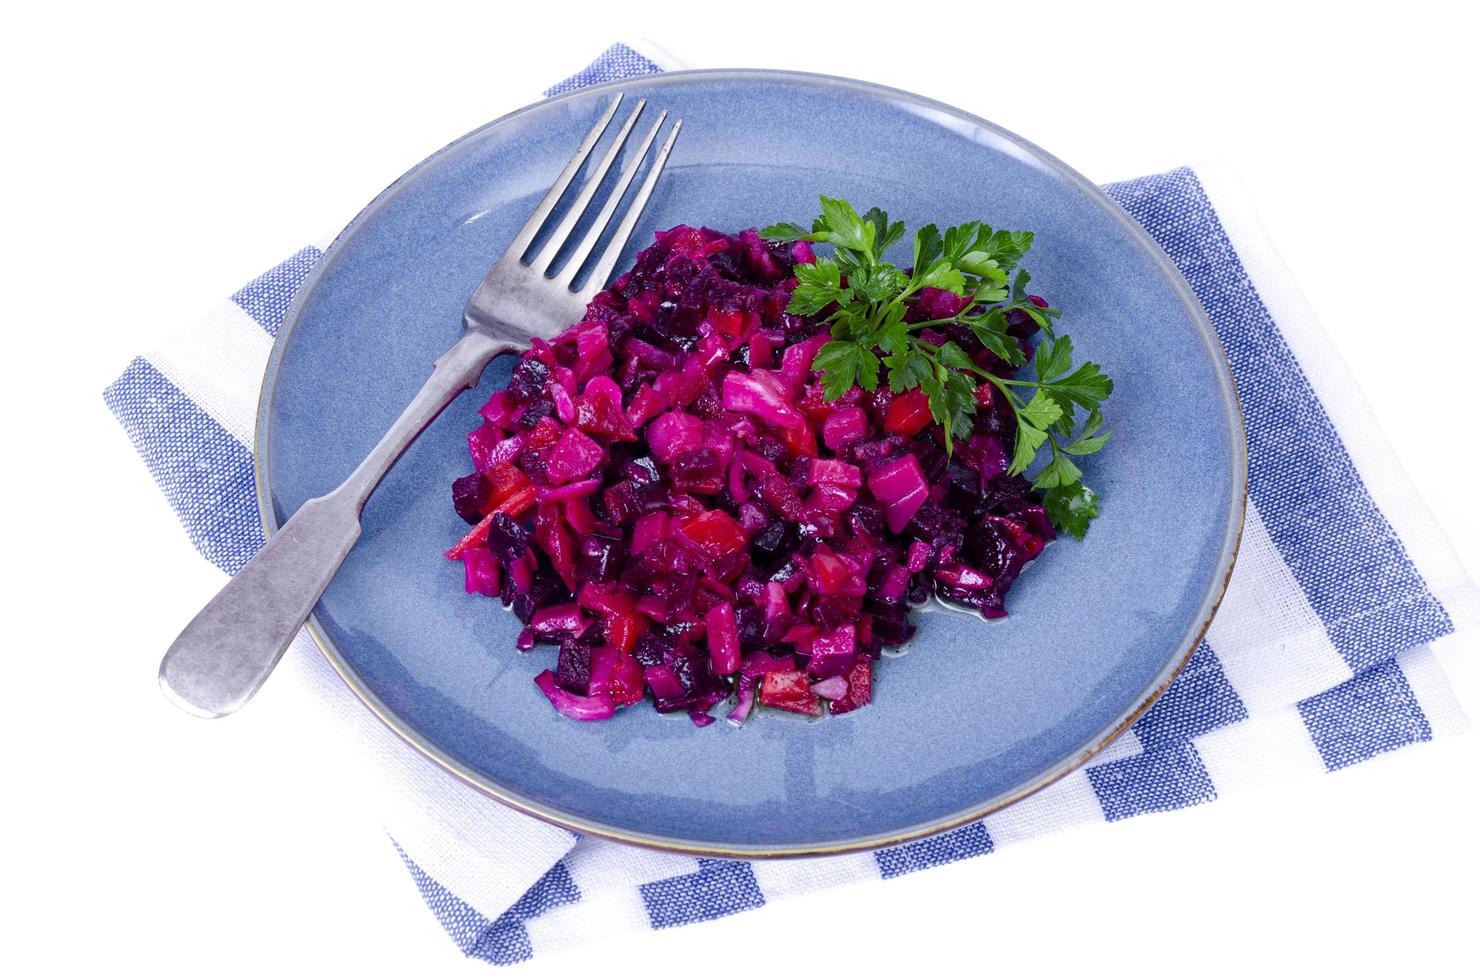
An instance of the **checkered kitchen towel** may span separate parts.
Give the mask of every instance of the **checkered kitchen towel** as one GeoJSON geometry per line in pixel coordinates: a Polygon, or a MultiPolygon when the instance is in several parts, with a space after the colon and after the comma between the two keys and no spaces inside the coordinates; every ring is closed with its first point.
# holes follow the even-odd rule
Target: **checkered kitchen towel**
{"type": "MultiPolygon", "coordinates": [[[[1190,281],[1219,331],[1242,395],[1250,447],[1250,505],[1241,554],[1221,611],[1187,667],[1153,708],[1093,763],[1028,799],[966,827],[925,840],[872,853],[788,862],[702,861],[576,836],[496,805],[423,760],[370,717],[302,636],[290,651],[273,684],[302,686],[325,710],[301,712],[314,740],[337,740],[340,765],[358,768],[369,809],[383,821],[431,909],[466,954],[497,963],[513,962],[622,929],[674,927],[737,913],[789,895],[862,879],[886,879],[962,859],[1077,824],[1110,821],[1209,802],[1259,779],[1333,771],[1464,727],[1443,671],[1424,646],[1477,620],[1477,592],[1396,464],[1359,393],[1232,182],[1216,171],[1181,169],[1109,186],[1107,191],[1152,233],[1190,281]]],[[[257,388],[273,337],[295,291],[322,253],[310,246],[248,284],[205,321],[131,365],[104,395],[201,553],[226,572],[237,570],[263,543],[252,487],[251,436],[257,388]]],[[[663,70],[662,59],[619,44],[551,94],[615,78],[663,70]]]]}

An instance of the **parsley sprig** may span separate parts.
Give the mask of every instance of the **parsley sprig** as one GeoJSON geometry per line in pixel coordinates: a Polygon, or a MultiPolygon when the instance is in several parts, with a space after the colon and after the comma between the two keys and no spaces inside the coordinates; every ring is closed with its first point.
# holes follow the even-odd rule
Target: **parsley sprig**
{"type": "Polygon", "coordinates": [[[905,237],[905,225],[875,207],[860,216],[848,201],[822,196],[820,214],[809,229],[785,222],[762,229],[761,237],[775,241],[803,241],[833,245],[833,254],[793,268],[798,282],[787,311],[808,317],[824,313],[833,338],[819,350],[812,366],[821,373],[825,398],[834,401],[855,385],[876,391],[882,368],[895,394],[918,388],[925,393],[934,419],[941,425],[947,452],[972,433],[979,385],[986,384],[1012,408],[1018,426],[1009,474],[1025,474],[1047,446],[1049,461],[1032,476],[1033,486],[1043,491],[1045,508],[1054,525],[1080,539],[1098,513],[1098,496],[1083,484],[1075,459],[1099,451],[1110,437],[1099,406],[1112,392],[1112,381],[1093,363],[1074,364],[1072,340],[1054,327],[1062,311],[1040,306],[1025,291],[1031,277],[1017,265],[1033,244],[1032,232],[995,229],[978,220],[941,231],[932,223],[915,232],[911,266],[904,270],[884,260],[887,250],[905,237]],[[1001,376],[977,365],[965,349],[950,339],[936,345],[919,335],[926,328],[961,324],[985,347],[1014,368],[1027,366],[1023,349],[1007,327],[1013,313],[1031,318],[1044,333],[1032,356],[1031,377],[1001,376]],[[945,290],[970,300],[957,316],[905,322],[926,287],[945,290]]]}

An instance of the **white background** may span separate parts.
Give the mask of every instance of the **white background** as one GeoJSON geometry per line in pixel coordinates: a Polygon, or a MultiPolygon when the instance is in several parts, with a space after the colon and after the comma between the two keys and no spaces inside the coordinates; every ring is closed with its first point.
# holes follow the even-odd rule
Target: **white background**
{"type": "MultiPolygon", "coordinates": [[[[325,7],[309,4],[41,6],[7,14],[2,45],[4,377],[6,667],[0,705],[4,751],[2,963],[12,976],[142,970],[151,975],[437,975],[493,969],[463,960],[427,912],[372,815],[354,810],[311,746],[285,742],[280,722],[305,707],[281,684],[232,720],[202,724],[169,708],[154,686],[157,657],[220,579],[192,550],[98,395],[130,358],[194,319],[250,277],[334,228],[421,157],[581,67],[615,38],[647,34],[696,67],[783,67],[863,77],[955,103],[1019,132],[1102,183],[1210,158],[1230,162],[1251,190],[1272,236],[1369,397],[1400,458],[1472,570],[1480,569],[1471,426],[1479,344],[1473,304],[1480,204],[1474,174],[1475,31],[1450,4],[1344,5],[1322,14],[1287,4],[1097,5],[1080,10],[1042,4],[768,4],[691,2],[672,5],[481,4],[325,7]]],[[[1418,746],[1326,778],[1269,788],[1189,811],[1073,833],[890,883],[803,898],[704,926],[621,939],[521,968],[522,976],[816,970],[843,976],[1295,972],[1473,974],[1480,736],[1418,746]]],[[[1480,712],[1476,642],[1461,638],[1439,652],[1472,718],[1480,712]]]]}

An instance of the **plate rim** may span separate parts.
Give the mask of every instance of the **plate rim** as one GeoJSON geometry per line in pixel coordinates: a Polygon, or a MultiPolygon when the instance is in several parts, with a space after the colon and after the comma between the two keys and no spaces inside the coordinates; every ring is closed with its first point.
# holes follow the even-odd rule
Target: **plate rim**
{"type": "Polygon", "coordinates": [[[645,84],[660,86],[694,80],[795,83],[827,89],[844,89],[949,115],[1010,142],[1099,205],[1148,254],[1190,313],[1215,364],[1233,445],[1234,491],[1228,503],[1218,569],[1176,653],[1138,697],[1109,724],[1054,765],[987,800],[931,821],[884,833],[799,844],[752,846],[714,843],[670,835],[641,832],[574,815],[530,799],[453,758],[385,705],[365,684],[321,626],[315,606],[304,627],[335,672],[377,719],[424,757],[464,783],[504,805],[570,831],[637,846],[707,858],[742,859],[818,857],[891,847],[961,827],[1037,792],[1077,770],[1122,735],[1165,692],[1203,640],[1222,601],[1238,557],[1247,511],[1248,467],[1247,435],[1237,387],[1225,352],[1209,316],[1184,276],[1152,236],[1097,185],[1042,148],[994,123],[952,105],[907,91],[863,80],[811,72],[767,69],[687,69],[627,77],[545,98],[499,116],[444,145],[407,170],[366,205],[334,238],[297,289],[273,342],[260,387],[252,447],[256,500],[264,532],[269,538],[279,527],[271,497],[267,446],[270,441],[270,412],[283,354],[307,299],[344,241],[392,198],[399,188],[445,154],[520,116],[552,105],[645,84]]]}

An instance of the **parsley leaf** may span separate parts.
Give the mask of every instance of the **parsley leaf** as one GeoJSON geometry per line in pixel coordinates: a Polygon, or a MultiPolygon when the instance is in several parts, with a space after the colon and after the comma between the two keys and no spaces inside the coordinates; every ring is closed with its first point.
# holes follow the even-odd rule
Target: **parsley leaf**
{"type": "Polygon", "coordinates": [[[1065,373],[1072,367],[1072,341],[1067,337],[1061,337],[1041,344],[1035,349],[1034,370],[1040,382],[1049,380],[1065,373]]]}
{"type": "Polygon", "coordinates": [[[1020,420],[1014,453],[1009,469],[1009,474],[1023,473],[1030,465],[1047,438],[1047,433],[1042,429],[1020,420]]]}
{"type": "Polygon", "coordinates": [[[994,261],[1005,271],[1011,270],[1031,248],[1034,237],[1032,231],[1009,231],[1000,229],[994,232],[990,232],[989,236],[975,247],[994,261]]]}
{"type": "Polygon", "coordinates": [[[876,231],[875,236],[874,253],[879,256],[883,255],[891,246],[902,238],[905,232],[905,223],[901,221],[889,223],[887,213],[877,208],[870,208],[864,215],[864,220],[874,224],[876,231]]]}
{"type": "Polygon", "coordinates": [[[849,286],[858,297],[870,304],[875,304],[887,299],[904,288],[909,279],[901,270],[889,265],[877,265],[869,268],[860,269],[849,277],[849,286]]]}
{"type": "Polygon", "coordinates": [[[886,357],[883,362],[889,373],[890,389],[896,394],[922,386],[923,381],[931,372],[932,368],[930,362],[916,350],[902,350],[886,357]]]}
{"type": "Polygon", "coordinates": [[[1031,478],[1055,527],[1080,538],[1099,511],[1097,495],[1083,485],[1080,465],[1074,461],[1101,451],[1110,437],[1100,407],[1113,391],[1112,381],[1092,361],[1075,365],[1073,342],[1053,326],[1062,313],[1027,292],[1031,276],[1019,264],[1034,244],[1032,232],[995,229],[977,220],[939,230],[933,223],[915,231],[911,267],[904,270],[884,260],[883,254],[906,237],[906,225],[874,207],[860,215],[847,200],[824,197],[810,231],[790,221],[769,226],[759,233],[767,240],[819,242],[834,245],[834,254],[793,268],[797,283],[786,310],[805,317],[827,313],[833,339],[821,347],[811,366],[821,373],[824,398],[835,401],[857,386],[873,392],[884,379],[894,394],[919,389],[926,398],[947,453],[974,432],[979,385],[1007,404],[1016,423],[1009,474],[1027,474],[1046,447],[1049,459],[1031,478]],[[943,289],[965,298],[964,310],[937,320],[913,314],[924,288],[943,289]],[[1013,368],[1032,360],[1032,379],[995,374],[973,361],[971,339],[1013,368]],[[1026,317],[1044,336],[1027,358],[1019,338],[1026,317]],[[939,332],[954,325],[953,339],[942,339],[939,332]]]}
{"type": "MultiPolygon", "coordinates": [[[[825,229],[831,233],[823,240],[842,248],[871,256],[877,233],[873,224],[864,222],[847,200],[820,197],[825,229]]],[[[824,231],[814,225],[814,231],[824,231]]]]}
{"type": "Polygon", "coordinates": [[[846,304],[852,297],[852,287],[842,287],[841,282],[841,272],[837,263],[829,259],[819,259],[812,265],[796,265],[794,272],[798,280],[798,287],[793,291],[788,310],[803,315],[813,315],[832,303],[846,304]]]}
{"type": "Polygon", "coordinates": [[[1105,423],[1099,409],[1095,408],[1091,412],[1077,438],[1068,445],[1061,447],[1063,452],[1078,456],[1090,455],[1101,450],[1111,435],[1111,430],[1099,431],[1105,423]]]}
{"type": "Polygon", "coordinates": [[[919,281],[921,286],[943,289],[961,295],[965,295],[965,281],[962,272],[951,265],[947,259],[935,262],[919,281]]]}
{"type": "Polygon", "coordinates": [[[1055,526],[1078,539],[1083,539],[1091,521],[1099,515],[1099,497],[1091,490],[1080,482],[1050,488],[1044,495],[1044,507],[1050,519],[1055,526]]]}
{"type": "Polygon", "coordinates": [[[782,222],[761,229],[759,235],[764,239],[772,241],[787,242],[808,239],[809,231],[794,223],[782,222]]]}
{"type": "Polygon", "coordinates": [[[1040,389],[1021,410],[1020,417],[1035,427],[1045,430],[1060,418],[1063,413],[1061,406],[1049,395],[1040,389]]]}
{"type": "Polygon", "coordinates": [[[938,349],[936,357],[946,368],[953,368],[964,371],[973,371],[975,367],[968,354],[952,341],[948,341],[938,349]]]}
{"type": "Polygon", "coordinates": [[[963,257],[973,242],[977,240],[978,234],[982,227],[981,222],[969,222],[964,225],[948,228],[944,234],[942,244],[944,256],[954,265],[959,265],[963,257]]]}
{"type": "Polygon", "coordinates": [[[1065,455],[1054,455],[1049,463],[1034,477],[1033,486],[1040,489],[1068,485],[1077,483],[1082,475],[1082,471],[1065,455]]]}
{"type": "Polygon", "coordinates": [[[957,318],[969,327],[979,342],[997,356],[1011,365],[1021,365],[1025,359],[1022,349],[1017,340],[1008,333],[1006,318],[1001,309],[993,309],[983,316],[975,317],[963,316],[957,318]]]}
{"type": "Polygon", "coordinates": [[[856,380],[869,390],[877,387],[879,359],[869,348],[855,342],[835,340],[823,345],[813,362],[814,369],[823,372],[824,396],[829,400],[835,400],[852,388],[856,380]]]}
{"type": "Polygon", "coordinates": [[[1054,380],[1041,382],[1041,387],[1060,403],[1068,414],[1070,403],[1092,410],[1109,397],[1113,389],[1113,382],[1101,372],[1099,365],[1087,361],[1065,377],[1054,380]]]}
{"type": "Polygon", "coordinates": [[[942,253],[942,243],[938,229],[934,224],[928,224],[917,231],[915,239],[913,263],[913,268],[917,271],[929,268],[942,253]]]}

